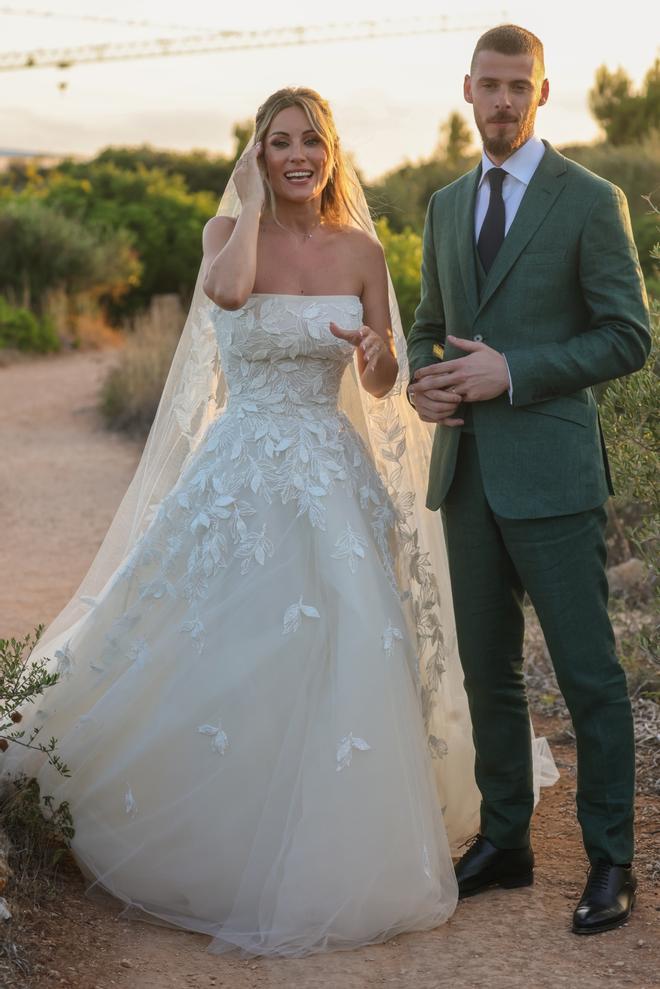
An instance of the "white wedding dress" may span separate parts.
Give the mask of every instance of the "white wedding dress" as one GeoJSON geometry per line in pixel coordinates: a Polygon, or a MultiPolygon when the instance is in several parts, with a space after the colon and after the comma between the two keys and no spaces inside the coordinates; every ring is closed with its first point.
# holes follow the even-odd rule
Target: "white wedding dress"
{"type": "MultiPolygon", "coordinates": [[[[430,688],[420,689],[418,635],[443,642],[431,619],[434,578],[417,574],[423,598],[415,602],[401,574],[425,566],[424,554],[401,538],[401,520],[362,440],[338,405],[341,381],[355,351],[328,331],[331,319],[348,329],[362,324],[358,297],[254,295],[235,313],[209,305],[229,392],[225,410],[211,421],[179,478],[130,552],[52,658],[63,679],[47,692],[34,716],[45,737],[55,736],[72,775],[63,781],[48,765],[40,768],[42,791],[69,801],[75,824],[74,853],[91,880],[142,914],[214,936],[211,950],[290,955],[381,941],[400,932],[433,928],[447,919],[456,907],[457,890],[432,758],[441,765],[451,740],[425,728],[422,708],[441,688],[439,663],[430,688]]],[[[472,779],[456,780],[456,803],[472,801],[473,824],[478,805],[472,779]]],[[[449,730],[469,739],[469,723],[460,699],[449,730]]]]}

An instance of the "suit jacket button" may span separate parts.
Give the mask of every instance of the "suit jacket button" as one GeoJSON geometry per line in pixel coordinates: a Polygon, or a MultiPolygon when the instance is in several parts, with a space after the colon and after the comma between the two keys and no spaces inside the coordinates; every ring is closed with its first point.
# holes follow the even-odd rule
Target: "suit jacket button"
{"type": "Polygon", "coordinates": [[[482,342],[484,337],[480,334],[475,334],[472,339],[476,342],[482,342]]]}

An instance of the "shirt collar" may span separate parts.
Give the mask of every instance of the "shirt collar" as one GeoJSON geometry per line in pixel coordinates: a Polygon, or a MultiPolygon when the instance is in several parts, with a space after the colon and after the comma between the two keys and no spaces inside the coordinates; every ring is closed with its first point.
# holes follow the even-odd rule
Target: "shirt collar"
{"type": "MultiPolygon", "coordinates": [[[[508,158],[502,163],[502,169],[522,183],[528,185],[538,166],[545,152],[545,146],[540,138],[533,136],[519,148],[508,158]]],[[[481,186],[487,173],[491,169],[496,167],[484,150],[482,154],[482,173],[480,181],[481,186]]]]}

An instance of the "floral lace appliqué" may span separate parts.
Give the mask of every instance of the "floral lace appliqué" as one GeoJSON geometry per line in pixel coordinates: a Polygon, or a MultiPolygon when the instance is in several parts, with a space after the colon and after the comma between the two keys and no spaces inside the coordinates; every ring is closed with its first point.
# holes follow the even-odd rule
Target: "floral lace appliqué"
{"type": "Polygon", "coordinates": [[[57,661],[56,672],[60,677],[70,677],[73,667],[73,656],[69,640],[62,647],[54,652],[54,657],[57,661]]]}
{"type": "Polygon", "coordinates": [[[295,602],[286,609],[283,620],[283,634],[288,634],[298,630],[303,616],[312,619],[319,619],[320,615],[317,609],[310,605],[304,605],[302,596],[295,602]]]}
{"type": "Polygon", "coordinates": [[[222,755],[226,753],[229,747],[229,740],[227,735],[222,728],[221,722],[219,719],[217,726],[206,724],[201,725],[197,728],[198,733],[214,737],[211,747],[212,751],[222,755]]]}
{"type": "Polygon", "coordinates": [[[370,750],[371,746],[363,739],[354,735],[350,733],[343,737],[339,743],[337,748],[336,759],[336,771],[339,772],[351,765],[353,753],[353,750],[364,751],[370,750]]]}
{"type": "Polygon", "coordinates": [[[358,560],[364,559],[367,545],[366,540],[353,530],[348,522],[345,532],[337,539],[332,557],[336,559],[346,559],[348,562],[349,569],[352,574],[357,573],[358,560]]]}
{"type": "Polygon", "coordinates": [[[392,656],[395,640],[402,641],[403,639],[403,632],[389,622],[382,634],[383,650],[388,656],[392,656]]]}

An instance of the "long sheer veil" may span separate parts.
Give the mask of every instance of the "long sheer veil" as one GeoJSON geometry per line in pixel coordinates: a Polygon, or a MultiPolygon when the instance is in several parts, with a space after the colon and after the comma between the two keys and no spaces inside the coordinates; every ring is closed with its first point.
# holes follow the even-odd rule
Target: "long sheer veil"
{"type": "MultiPolygon", "coordinates": [[[[396,512],[398,537],[402,543],[397,580],[409,604],[418,645],[420,697],[427,737],[450,841],[455,848],[478,829],[480,797],[474,781],[471,726],[456,642],[449,577],[440,517],[424,508],[432,436],[410,407],[405,396],[408,373],[405,340],[393,286],[388,273],[391,326],[400,369],[395,386],[385,398],[375,399],[360,387],[355,364],[344,374],[340,394],[340,407],[364,440],[386,485],[396,512]]],[[[33,653],[33,659],[52,657],[104,591],[150,523],[161,501],[177,482],[189,458],[194,454],[210,422],[221,413],[226,397],[225,379],[210,312],[213,305],[202,290],[203,272],[200,268],[190,309],[139,465],[97,554],[75,595],[50,625],[33,653]]],[[[353,223],[377,237],[360,181],[348,162],[353,223]]],[[[238,216],[241,202],[231,177],[218,207],[218,215],[238,216]]],[[[552,758],[543,764],[537,758],[536,785],[554,782],[552,758]]]]}

